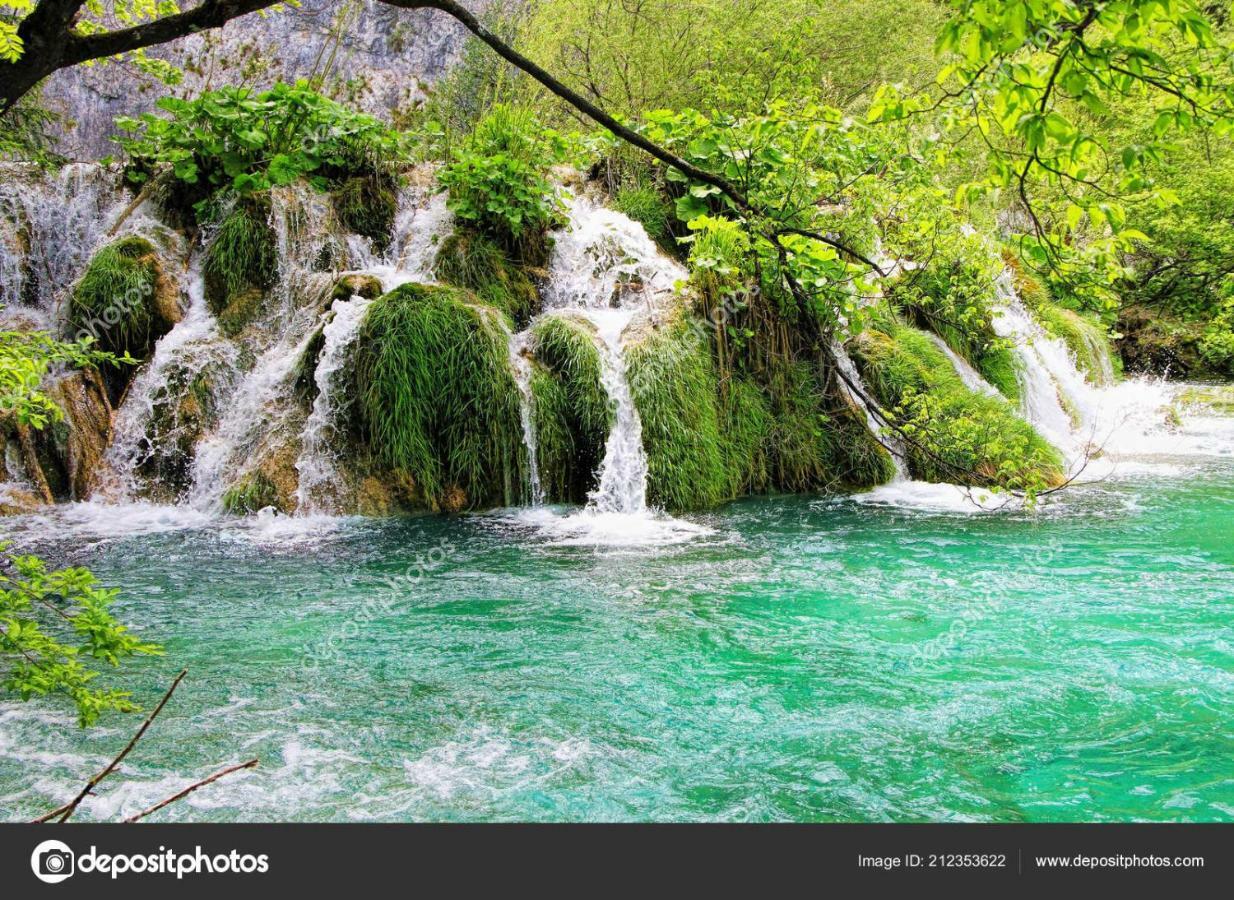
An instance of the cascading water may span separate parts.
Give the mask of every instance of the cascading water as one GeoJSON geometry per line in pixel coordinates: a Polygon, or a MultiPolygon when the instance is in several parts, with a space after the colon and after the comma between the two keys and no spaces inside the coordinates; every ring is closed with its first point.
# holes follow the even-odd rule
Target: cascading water
{"type": "Polygon", "coordinates": [[[31,306],[49,310],[57,294],[75,282],[127,200],[116,173],[98,164],[76,163],[65,166],[50,178],[29,166],[5,165],[0,185],[0,302],[5,306],[31,306]]]}
{"type": "Polygon", "coordinates": [[[618,212],[606,208],[583,196],[570,201],[568,226],[556,235],[544,305],[548,312],[568,310],[593,324],[600,352],[602,383],[614,408],[614,424],[607,441],[596,489],[590,494],[588,508],[601,513],[637,514],[646,511],[647,461],[642,442],[642,425],[627,382],[622,350],[622,335],[636,316],[661,310],[677,284],[688,276],[683,269],[660,252],[641,225],[618,212]]]}
{"type": "Polygon", "coordinates": [[[147,484],[141,473],[150,467],[161,472],[174,463],[166,457],[185,454],[196,440],[204,393],[223,396],[233,387],[238,363],[238,347],[220,337],[216,319],[210,312],[206,302],[200,258],[196,258],[185,278],[189,303],[184,318],[156,344],[151,359],[138,371],[115,417],[112,443],[105,456],[96,495],[113,502],[130,501],[145,496],[147,484]],[[196,392],[193,416],[178,408],[178,393],[196,392]]]}
{"type": "Polygon", "coordinates": [[[540,477],[537,439],[534,422],[534,400],[531,388],[532,365],[528,355],[528,332],[517,334],[510,333],[508,342],[511,367],[519,392],[521,429],[527,457],[530,501],[533,506],[543,505],[545,496],[540,477]]]}
{"type": "Polygon", "coordinates": [[[296,495],[297,511],[304,514],[334,512],[339,509],[341,476],[336,465],[336,430],[346,402],[338,374],[345,367],[350,351],[371,301],[358,297],[347,300],[336,300],[332,307],[330,319],[323,329],[323,346],[314,375],[317,394],[303,432],[301,453],[295,465],[299,476],[296,495]]]}

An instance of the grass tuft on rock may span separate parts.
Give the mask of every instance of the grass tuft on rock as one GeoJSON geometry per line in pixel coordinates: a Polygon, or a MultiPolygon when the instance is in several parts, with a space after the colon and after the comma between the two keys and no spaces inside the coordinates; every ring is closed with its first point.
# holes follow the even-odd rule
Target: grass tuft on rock
{"type": "Polygon", "coordinates": [[[70,333],[94,336],[100,350],[142,359],[149,355],[155,342],[173,326],[178,316],[177,299],[174,286],[164,277],[154,246],[142,237],[130,236],[108,244],[96,253],[70,297],[68,314],[70,333]]]}
{"type": "Polygon", "coordinates": [[[537,288],[525,269],[515,264],[495,241],[474,231],[464,229],[456,231],[443,241],[436,256],[434,271],[440,281],[471,290],[483,301],[507,313],[520,327],[526,324],[539,309],[540,300],[537,288]]]}
{"type": "Polygon", "coordinates": [[[336,213],[341,223],[351,232],[370,239],[376,252],[384,253],[390,242],[397,209],[397,193],[389,178],[378,175],[362,175],[348,178],[333,192],[332,197],[336,213]]]}
{"type": "Polygon", "coordinates": [[[370,306],[357,338],[356,378],[362,431],[378,464],[414,484],[419,499],[432,509],[457,510],[515,503],[522,497],[525,464],[517,389],[509,364],[507,337],[500,326],[498,309],[478,303],[473,295],[453,287],[407,284],[379,298],[370,306]]]}
{"type": "Polygon", "coordinates": [[[1070,351],[1079,370],[1094,384],[1100,386],[1113,382],[1113,368],[1108,340],[1104,328],[1096,322],[1076,312],[1043,300],[1033,308],[1038,321],[1048,333],[1064,342],[1070,351]]]}
{"type": "Polygon", "coordinates": [[[541,481],[548,499],[557,502],[584,502],[602,459],[608,434],[613,424],[613,413],[600,377],[601,364],[595,336],[586,322],[569,316],[548,316],[533,325],[531,347],[537,363],[533,371],[531,385],[541,481]]]}
{"type": "Polygon", "coordinates": [[[203,268],[207,301],[212,312],[220,315],[236,295],[249,290],[265,291],[273,285],[277,277],[278,265],[274,234],[268,225],[268,210],[262,201],[250,199],[236,205],[221,221],[207,248],[203,268]]]}

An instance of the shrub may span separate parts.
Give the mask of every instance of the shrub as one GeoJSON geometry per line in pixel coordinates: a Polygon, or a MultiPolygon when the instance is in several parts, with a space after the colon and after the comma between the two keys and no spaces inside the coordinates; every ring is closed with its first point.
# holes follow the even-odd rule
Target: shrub
{"type": "Polygon", "coordinates": [[[440,185],[449,191],[449,206],[458,220],[477,229],[523,257],[533,258],[542,250],[544,233],[560,220],[560,212],[554,189],[547,176],[550,168],[564,157],[564,140],[555,132],[542,128],[530,112],[500,104],[493,107],[454,153],[452,161],[438,173],[440,185]]]}
{"type": "Polygon", "coordinates": [[[452,510],[513,503],[521,496],[525,466],[517,389],[509,365],[507,338],[497,318],[503,314],[494,308],[479,304],[474,296],[457,288],[407,284],[377,299],[368,310],[358,336],[356,373],[361,427],[377,462],[391,470],[395,477],[411,479],[421,500],[431,508],[452,510]]]}
{"type": "Polygon", "coordinates": [[[305,80],[293,84],[280,83],[259,94],[242,87],[224,87],[189,101],[165,96],[156,105],[168,115],[145,114],[138,118],[118,117],[117,126],[134,134],[119,140],[130,156],[130,178],[140,182],[168,166],[177,180],[192,185],[205,185],[209,194],[225,188],[244,195],[305,179],[322,191],[356,175],[391,174],[408,156],[405,138],[372,117],[355,112],[313,91],[305,80]]]}

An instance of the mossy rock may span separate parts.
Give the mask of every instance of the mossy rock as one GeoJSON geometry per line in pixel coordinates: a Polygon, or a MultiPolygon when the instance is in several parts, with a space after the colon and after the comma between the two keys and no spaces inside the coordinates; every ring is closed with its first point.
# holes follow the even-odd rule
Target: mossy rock
{"type": "Polygon", "coordinates": [[[537,288],[526,270],[510,260],[503,249],[490,239],[473,231],[459,230],[444,239],[438,251],[434,266],[434,274],[440,281],[472,290],[481,300],[505,312],[521,327],[540,309],[540,298],[537,288]]]}
{"type": "MultiPolygon", "coordinates": [[[[154,246],[143,237],[130,236],[106,245],[94,255],[84,275],[73,289],[68,306],[68,328],[72,337],[93,336],[100,349],[120,355],[127,354],[138,360],[148,359],[156,342],[180,320],[177,287],[164,273],[154,246]]],[[[105,374],[113,401],[132,377],[132,367],[110,367],[105,374]]]]}
{"type": "Polygon", "coordinates": [[[961,482],[979,486],[1033,491],[1061,484],[1063,476],[1060,454],[1026,422],[1017,416],[1007,400],[970,391],[963,383],[947,356],[921,331],[898,324],[881,330],[869,329],[853,342],[852,353],[867,383],[882,406],[898,416],[912,438],[907,447],[910,468],[915,478],[935,482],[961,482]]]}
{"type": "Polygon", "coordinates": [[[627,350],[627,374],[633,399],[642,423],[643,443],[648,461],[648,500],[654,505],[675,511],[712,507],[735,496],[737,487],[726,458],[726,447],[721,438],[718,379],[706,325],[702,320],[683,317],[669,326],[652,331],[627,350]]]}
{"type": "Polygon", "coordinates": [[[279,499],[278,491],[274,484],[258,472],[243,478],[225,491],[222,497],[222,506],[227,513],[234,515],[248,515],[269,507],[277,507],[279,499]]]}
{"type": "Polygon", "coordinates": [[[407,284],[375,300],[368,310],[356,340],[356,393],[361,430],[377,463],[397,477],[414,483],[421,502],[433,509],[473,509],[518,503],[525,493],[526,461],[522,438],[519,395],[509,364],[508,330],[501,311],[479,302],[473,294],[454,287],[407,284]]]}
{"type": "Polygon", "coordinates": [[[797,492],[812,491],[825,493],[865,489],[889,481],[894,474],[894,464],[886,450],[866,426],[864,417],[839,389],[839,385],[815,360],[776,360],[768,373],[764,389],[771,418],[766,452],[770,487],[778,491],[797,492]]]}
{"type": "Polygon", "coordinates": [[[383,293],[383,285],[378,277],[360,273],[352,273],[341,276],[330,291],[330,302],[337,300],[349,300],[356,296],[370,300],[375,299],[383,293]]]}
{"type": "Polygon", "coordinates": [[[340,222],[351,232],[370,239],[376,252],[383,253],[389,244],[397,211],[397,194],[394,184],[387,178],[375,175],[362,175],[346,179],[332,194],[335,210],[340,222]]]}
{"type": "Polygon", "coordinates": [[[269,197],[252,197],[240,202],[224,217],[207,247],[203,266],[206,300],[212,312],[220,316],[235,296],[248,291],[266,292],[277,279],[278,265],[275,236],[268,223],[269,211],[269,197]]]}
{"type": "Polygon", "coordinates": [[[229,337],[235,337],[260,316],[265,303],[265,293],[257,288],[249,288],[230,295],[227,304],[218,314],[218,323],[222,332],[229,337]]]}
{"type": "Polygon", "coordinates": [[[532,329],[531,348],[536,360],[532,375],[531,386],[541,482],[548,499],[557,502],[585,503],[588,491],[595,487],[595,478],[613,422],[613,412],[601,380],[601,363],[595,335],[588,322],[569,316],[549,316],[539,320],[532,329]]]}
{"type": "Polygon", "coordinates": [[[1117,327],[1120,336],[1115,344],[1127,373],[1148,374],[1180,379],[1225,378],[1234,376],[1234,370],[1215,369],[1206,361],[1202,352],[1205,329],[1204,322],[1185,320],[1157,309],[1134,305],[1125,307],[1120,311],[1117,327]]]}

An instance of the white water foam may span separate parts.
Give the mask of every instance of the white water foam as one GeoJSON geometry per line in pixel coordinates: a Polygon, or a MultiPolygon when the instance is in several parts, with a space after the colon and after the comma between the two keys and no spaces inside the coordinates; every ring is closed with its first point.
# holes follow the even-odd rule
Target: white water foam
{"type": "Polygon", "coordinates": [[[323,328],[323,345],[314,375],[317,394],[302,435],[301,452],[295,466],[299,475],[296,495],[298,513],[338,512],[342,476],[337,466],[338,426],[347,404],[346,394],[338,374],[346,365],[350,351],[371,301],[358,297],[347,300],[336,300],[332,306],[329,320],[323,328]]]}

